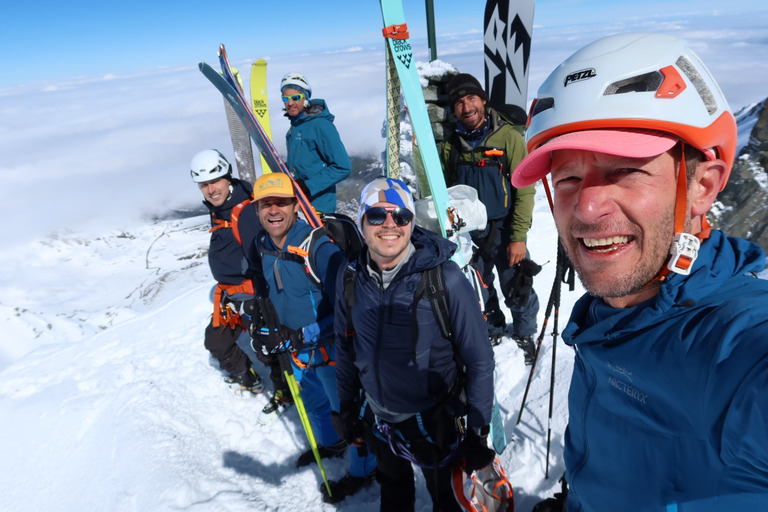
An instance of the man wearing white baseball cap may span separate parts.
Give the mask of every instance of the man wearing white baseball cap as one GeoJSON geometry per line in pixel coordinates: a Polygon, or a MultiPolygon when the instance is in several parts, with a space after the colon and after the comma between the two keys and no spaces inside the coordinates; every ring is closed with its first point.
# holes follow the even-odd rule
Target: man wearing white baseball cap
{"type": "Polygon", "coordinates": [[[684,41],[667,35],[636,33],[610,36],[586,46],[564,61],[541,86],[530,112],[527,136],[528,155],[517,167],[511,181],[519,188],[549,178],[553,192],[553,213],[561,241],[588,293],[576,303],[562,337],[577,350],[569,397],[569,423],[564,439],[569,512],[600,510],[748,510],[764,508],[768,500],[768,308],[768,282],[753,277],[767,266],[765,253],[757,245],[710,228],[705,215],[728,180],[736,148],[736,125],[727,103],[712,75],[684,41]]]}

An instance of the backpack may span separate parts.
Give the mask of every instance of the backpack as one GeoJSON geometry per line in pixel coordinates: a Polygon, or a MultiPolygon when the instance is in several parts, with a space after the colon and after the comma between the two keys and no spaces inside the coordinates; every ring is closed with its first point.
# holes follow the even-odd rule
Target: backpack
{"type": "Polygon", "coordinates": [[[349,216],[339,213],[332,213],[328,214],[321,214],[323,225],[312,230],[298,246],[287,246],[287,252],[265,249],[264,240],[267,235],[264,233],[257,238],[257,246],[260,256],[267,254],[282,259],[299,263],[304,266],[308,278],[318,289],[323,290],[323,285],[319,277],[319,273],[314,261],[314,250],[319,239],[325,235],[348,256],[363,249],[364,241],[356,224],[349,216]]]}

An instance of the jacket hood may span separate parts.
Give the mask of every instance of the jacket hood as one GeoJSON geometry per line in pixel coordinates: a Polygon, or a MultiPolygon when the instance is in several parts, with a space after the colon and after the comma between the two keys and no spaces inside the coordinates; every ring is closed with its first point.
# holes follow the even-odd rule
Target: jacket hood
{"type": "Polygon", "coordinates": [[[740,238],[728,238],[722,231],[712,230],[711,236],[702,243],[698,257],[689,276],[671,274],[662,285],[658,294],[644,303],[631,308],[609,308],[601,298],[585,295],[576,302],[570,320],[563,333],[563,340],[571,345],[577,335],[579,344],[600,342],[634,331],[651,327],[675,314],[686,314],[690,308],[703,306],[713,301],[721,301],[724,293],[739,293],[728,288],[727,283],[734,277],[763,271],[766,267],[766,254],[759,245],[740,238]],[[600,321],[593,321],[595,311],[600,311],[600,321]]]}

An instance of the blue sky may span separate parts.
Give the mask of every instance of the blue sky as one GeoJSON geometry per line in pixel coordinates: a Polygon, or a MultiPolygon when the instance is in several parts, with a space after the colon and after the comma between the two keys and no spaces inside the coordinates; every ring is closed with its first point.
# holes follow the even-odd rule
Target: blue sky
{"type": "MultiPolygon", "coordinates": [[[[24,2],[7,2],[3,9],[4,26],[0,34],[0,47],[4,52],[5,71],[0,74],[0,86],[72,77],[130,72],[154,67],[194,65],[201,60],[215,60],[216,47],[222,42],[245,57],[257,58],[311,50],[380,42],[381,16],[377,0],[259,0],[226,2],[163,0],[154,1],[138,0],[130,2],[42,1],[29,0],[24,2]]],[[[613,22],[617,19],[683,12],[707,13],[723,9],[723,3],[715,0],[685,0],[672,2],[656,0],[539,0],[536,7],[536,25],[544,26],[613,22]]],[[[484,0],[434,0],[438,36],[482,30],[484,0]]],[[[404,0],[405,15],[414,38],[425,35],[425,0],[404,0]]],[[[739,0],[737,8],[746,11],[760,7],[762,0],[739,0]]]]}
{"type": "MultiPolygon", "coordinates": [[[[288,71],[302,71],[312,84],[314,96],[326,99],[347,150],[354,155],[379,155],[385,147],[382,128],[385,117],[384,54],[379,7],[375,0],[339,1],[295,0],[280,7],[270,1],[272,13],[257,17],[252,7],[240,2],[236,15],[216,15],[203,3],[132,3],[130,8],[95,6],[93,11],[71,3],[65,8],[43,3],[11,4],[3,10],[4,29],[0,34],[4,67],[0,75],[0,166],[0,216],[14,218],[24,211],[24,221],[0,225],[3,248],[64,230],[93,230],[101,232],[177,208],[200,203],[200,192],[189,180],[190,156],[205,148],[220,148],[230,159],[234,158],[221,96],[200,73],[196,64],[202,60],[217,67],[217,46],[224,41],[233,63],[244,71],[255,58],[267,57],[269,101],[273,140],[284,155],[287,120],[281,116],[278,80],[288,71]],[[357,13],[353,24],[348,13],[354,4],[357,13]]],[[[529,102],[544,79],[565,58],[588,42],[612,33],[631,31],[659,31],[686,38],[714,75],[735,111],[766,98],[768,78],[768,9],[750,0],[740,2],[739,10],[717,11],[712,0],[674,2],[672,9],[655,0],[629,2],[594,0],[540,0],[537,5],[528,94],[529,102]]],[[[438,56],[443,64],[482,78],[482,24],[483,0],[435,0],[438,56]]],[[[404,0],[417,63],[428,64],[429,55],[425,39],[424,0],[404,0]]]]}

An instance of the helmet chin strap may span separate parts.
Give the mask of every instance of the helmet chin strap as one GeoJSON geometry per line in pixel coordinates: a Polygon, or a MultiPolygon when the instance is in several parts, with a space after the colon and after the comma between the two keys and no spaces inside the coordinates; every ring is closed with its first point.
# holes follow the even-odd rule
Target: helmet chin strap
{"type": "Polygon", "coordinates": [[[697,257],[701,242],[709,237],[711,232],[711,227],[705,215],[702,215],[702,229],[696,236],[685,232],[685,224],[688,213],[687,206],[687,190],[688,186],[685,153],[685,142],[681,141],[681,155],[678,173],[675,209],[675,234],[670,248],[668,262],[648,284],[657,281],[663,282],[669,274],[673,273],[688,275],[697,257]]]}

